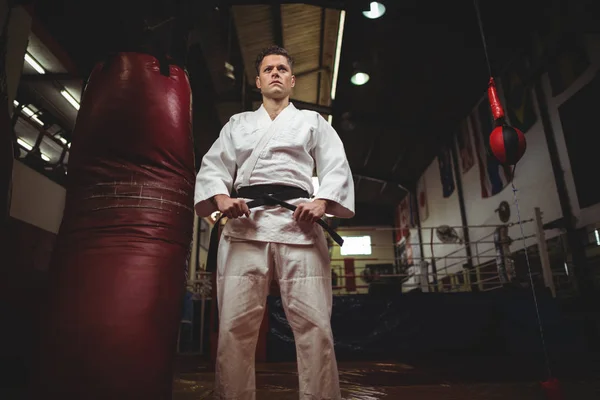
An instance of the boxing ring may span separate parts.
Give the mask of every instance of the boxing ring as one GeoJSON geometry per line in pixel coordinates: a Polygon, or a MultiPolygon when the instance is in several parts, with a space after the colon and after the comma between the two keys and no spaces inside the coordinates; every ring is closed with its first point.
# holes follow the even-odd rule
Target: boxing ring
{"type": "MultiPolygon", "coordinates": [[[[488,330],[498,314],[507,315],[506,324],[525,323],[528,336],[517,344],[515,335],[514,352],[537,351],[535,318],[531,318],[532,308],[530,281],[528,274],[519,260],[522,256],[521,237],[509,237],[508,232],[516,223],[447,227],[455,230],[470,229],[472,241],[443,242],[436,234],[437,227],[420,228],[423,239],[423,255],[415,249],[409,261],[405,256],[386,257],[362,256],[337,256],[334,247],[331,259],[334,302],[332,325],[336,339],[336,351],[341,359],[349,360],[367,358],[376,359],[385,353],[384,348],[399,356],[410,353],[416,356],[415,349],[410,348],[416,340],[421,343],[421,353],[430,353],[436,349],[463,352],[481,351],[479,333],[488,330]],[[437,338],[438,347],[429,345],[426,339],[437,324],[442,329],[455,323],[463,328],[449,332],[445,339],[437,338]],[[398,339],[387,345],[382,344],[394,336],[398,339]],[[384,338],[379,349],[375,337],[384,338]],[[463,334],[470,330],[478,334],[463,334]]],[[[187,290],[193,297],[194,317],[183,335],[180,331],[179,354],[203,355],[213,360],[216,349],[217,331],[215,324],[214,275],[203,270],[198,261],[189,265],[187,290]],[[181,345],[184,335],[189,344],[181,345]]],[[[527,251],[533,260],[531,279],[542,304],[553,317],[546,320],[558,327],[560,323],[554,302],[558,291],[570,278],[566,271],[551,267],[546,246],[546,236],[540,210],[535,209],[533,218],[523,221],[532,233],[525,236],[528,246],[527,251]]],[[[295,360],[293,336],[288,326],[278,293],[277,283],[273,281],[261,330],[256,355],[257,361],[270,362],[295,360]]],[[[352,229],[337,229],[341,236],[345,232],[394,231],[390,226],[352,229]]],[[[390,253],[397,245],[390,241],[389,245],[376,243],[371,245],[390,253]]],[[[199,246],[194,246],[192,259],[198,260],[199,246]]],[[[498,347],[490,342],[488,350],[494,351],[498,347]]],[[[418,236],[416,228],[411,236],[418,236]]]]}

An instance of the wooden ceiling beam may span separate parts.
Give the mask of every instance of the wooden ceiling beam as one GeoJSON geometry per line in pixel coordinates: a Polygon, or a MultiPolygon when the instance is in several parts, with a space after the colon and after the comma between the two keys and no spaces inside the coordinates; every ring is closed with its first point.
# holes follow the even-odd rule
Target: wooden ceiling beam
{"type": "Polygon", "coordinates": [[[21,76],[20,81],[27,83],[39,82],[60,81],[82,81],[82,78],[74,75],[70,73],[46,73],[44,74],[25,74],[21,76]]]}
{"type": "Polygon", "coordinates": [[[282,24],[281,11],[281,7],[280,2],[272,1],[271,4],[272,26],[273,30],[273,36],[276,46],[284,47],[283,31],[282,24]]]}
{"type": "MultiPolygon", "coordinates": [[[[326,12],[325,8],[321,8],[320,29],[319,55],[318,68],[321,69],[323,68],[323,54],[324,48],[325,32],[326,12]]],[[[319,71],[318,76],[316,94],[316,104],[320,104],[321,90],[322,90],[321,83],[323,75],[319,71]]]]}

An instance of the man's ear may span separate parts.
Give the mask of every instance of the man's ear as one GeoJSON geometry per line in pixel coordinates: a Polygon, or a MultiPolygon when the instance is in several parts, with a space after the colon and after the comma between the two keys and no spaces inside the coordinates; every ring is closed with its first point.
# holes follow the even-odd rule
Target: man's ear
{"type": "Polygon", "coordinates": [[[291,80],[291,87],[295,87],[295,84],[296,80],[295,75],[292,75],[291,80]]]}
{"type": "Polygon", "coordinates": [[[256,76],[255,83],[256,83],[256,87],[259,89],[261,89],[261,86],[259,76],[256,76]]]}

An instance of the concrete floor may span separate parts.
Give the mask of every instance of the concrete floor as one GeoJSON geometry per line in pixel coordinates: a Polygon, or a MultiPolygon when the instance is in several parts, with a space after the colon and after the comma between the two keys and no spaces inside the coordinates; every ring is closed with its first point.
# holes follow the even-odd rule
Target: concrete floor
{"type": "MultiPolygon", "coordinates": [[[[538,381],[467,382],[447,381],[430,375],[427,371],[422,371],[409,365],[392,363],[367,363],[341,362],[339,366],[343,400],[366,400],[393,399],[410,400],[417,399],[456,400],[460,399],[477,400],[507,399],[514,400],[542,400],[547,399],[538,381]]],[[[296,364],[257,364],[257,400],[298,400],[296,364]]],[[[214,374],[205,363],[176,374],[174,384],[174,393],[173,400],[195,400],[212,399],[214,374]]],[[[600,399],[600,380],[576,381],[561,381],[564,399],[583,400],[600,399]]]]}

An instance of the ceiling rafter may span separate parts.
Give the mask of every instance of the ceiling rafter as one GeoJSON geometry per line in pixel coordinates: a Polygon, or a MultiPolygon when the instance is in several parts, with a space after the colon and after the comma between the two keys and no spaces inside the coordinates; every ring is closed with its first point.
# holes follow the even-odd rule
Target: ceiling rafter
{"type": "Polygon", "coordinates": [[[320,104],[321,93],[322,87],[322,79],[323,77],[321,71],[323,68],[323,56],[325,35],[326,12],[325,8],[321,8],[320,33],[319,56],[318,67],[319,71],[318,76],[316,94],[316,104],[320,104]]]}
{"type": "Polygon", "coordinates": [[[407,183],[403,182],[403,183],[392,180],[394,179],[389,178],[369,176],[365,175],[361,173],[354,173],[353,176],[358,179],[368,181],[370,181],[382,184],[391,185],[399,188],[407,192],[411,191],[407,188],[411,186],[411,185],[407,183]]]}
{"type": "Polygon", "coordinates": [[[284,41],[282,23],[281,11],[281,7],[280,2],[276,1],[271,1],[271,9],[272,25],[274,42],[277,46],[284,47],[284,41]]]}
{"type": "Polygon", "coordinates": [[[331,73],[331,69],[327,66],[323,66],[321,61],[321,66],[303,71],[298,73],[295,72],[294,74],[296,78],[309,75],[316,73],[323,73],[327,74],[331,73]]]}
{"type": "Polygon", "coordinates": [[[47,73],[43,74],[24,74],[20,77],[20,81],[28,83],[37,82],[65,81],[77,81],[81,82],[82,78],[74,75],[70,73],[47,73]]]}

